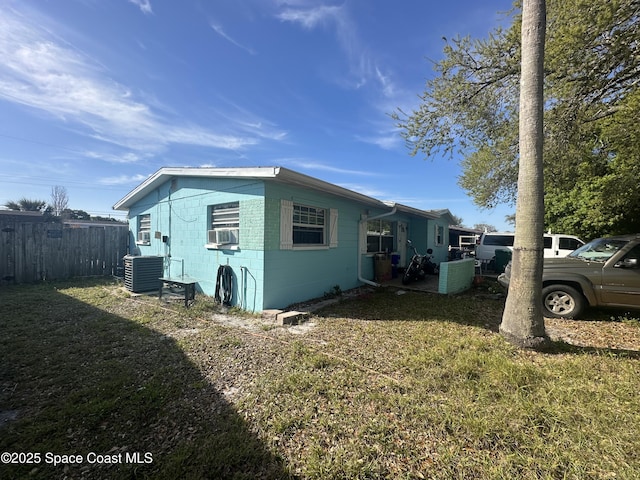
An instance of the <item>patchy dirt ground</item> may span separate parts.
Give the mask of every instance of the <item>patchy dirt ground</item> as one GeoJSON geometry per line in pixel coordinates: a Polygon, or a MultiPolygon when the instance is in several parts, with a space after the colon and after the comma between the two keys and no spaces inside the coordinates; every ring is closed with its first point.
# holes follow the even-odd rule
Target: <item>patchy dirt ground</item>
{"type": "MultiPolygon", "coordinates": [[[[575,346],[598,349],[610,349],[634,352],[640,352],[640,311],[628,313],[622,310],[610,309],[587,309],[582,318],[577,320],[545,317],[545,326],[547,335],[554,341],[562,341],[575,346]]],[[[504,300],[504,290],[494,281],[490,280],[475,294],[477,297],[486,299],[490,298],[504,300]]]]}
{"type": "MultiPolygon", "coordinates": [[[[638,328],[638,320],[632,320],[624,321],[627,315],[622,312],[613,311],[609,312],[595,311],[588,311],[583,320],[567,320],[552,318],[545,318],[545,324],[547,332],[551,339],[557,341],[563,341],[571,345],[594,348],[607,348],[640,352],[640,328],[638,328]]],[[[340,297],[319,298],[289,306],[289,310],[298,310],[312,313],[309,320],[299,325],[288,326],[269,333],[270,337],[277,336],[304,335],[316,326],[313,313],[336,302],[347,300],[371,293],[375,289],[366,286],[343,292],[340,297]]],[[[216,324],[223,326],[238,327],[246,331],[257,333],[264,332],[276,327],[258,316],[245,316],[227,313],[222,310],[207,317],[216,324]]],[[[169,303],[181,303],[181,296],[177,295],[172,299],[168,297],[169,303]]],[[[175,335],[185,335],[184,329],[179,329],[175,335]]],[[[631,315],[631,317],[637,319],[639,315],[631,315]]],[[[483,295],[493,297],[502,295],[483,295]]],[[[144,294],[141,299],[145,298],[144,294]]]]}
{"type": "Polygon", "coordinates": [[[572,345],[596,348],[608,348],[618,350],[626,350],[640,353],[640,329],[636,321],[566,320],[551,318],[545,318],[545,324],[548,335],[554,340],[561,340],[572,345]]]}
{"type": "MultiPolygon", "coordinates": [[[[210,472],[211,465],[228,466],[227,452],[235,455],[237,468],[248,473],[244,478],[260,478],[264,465],[273,466],[271,478],[286,478],[286,472],[307,472],[329,467],[334,474],[323,478],[361,478],[341,470],[350,458],[355,472],[363,466],[355,461],[369,456],[378,469],[393,468],[407,477],[425,467],[417,461],[426,450],[415,441],[422,438],[434,452],[433,461],[455,449],[473,457],[468,443],[457,443],[457,439],[430,427],[453,418],[454,431],[472,433],[476,423],[465,423],[471,409],[501,419],[510,402],[495,405],[496,399],[510,397],[521,378],[530,389],[532,376],[540,380],[549,418],[560,418],[578,394],[580,418],[586,418],[591,429],[594,412],[613,412],[601,431],[616,443],[629,432],[624,451],[637,451],[637,365],[640,358],[640,323],[622,312],[588,312],[585,321],[545,319],[550,337],[577,346],[575,350],[562,344],[554,354],[516,351],[499,338],[498,330],[504,298],[492,290],[448,296],[394,289],[363,289],[291,307],[296,310],[312,312],[308,321],[296,326],[278,326],[256,315],[221,309],[204,295],[186,310],[180,297],[158,301],[157,295],[135,296],[118,286],[97,284],[94,288],[82,286],[60,289],[35,287],[24,297],[3,296],[4,304],[20,315],[20,322],[5,323],[7,361],[6,380],[0,383],[0,397],[12,399],[0,416],[6,446],[31,446],[39,437],[42,422],[58,436],[46,441],[81,453],[103,444],[117,452],[143,447],[152,453],[164,472],[173,461],[180,468],[162,478],[176,478],[188,466],[205,467],[209,477],[226,478],[210,472]],[[550,398],[546,388],[549,370],[565,379],[550,398]],[[606,409],[592,406],[593,391],[606,400],[606,409]],[[490,368],[498,357],[510,366],[506,371],[490,368]],[[38,420],[14,430],[14,425],[31,415],[38,420]],[[494,379],[483,386],[490,395],[476,395],[483,378],[494,379]],[[598,383],[590,383],[593,371],[599,371],[598,383]],[[566,401],[554,401],[564,387],[566,401]],[[23,351],[37,351],[41,358],[24,355],[23,351]],[[617,419],[617,429],[611,428],[610,419],[617,419]],[[335,452],[347,452],[348,457],[335,456],[335,452]],[[529,368],[532,358],[540,368],[529,368]],[[24,426],[33,428],[25,438],[24,426]],[[618,382],[626,386],[616,394],[618,382]],[[589,394],[581,397],[584,384],[589,394]],[[478,408],[479,398],[488,402],[478,408]]],[[[65,473],[68,478],[113,478],[114,468],[83,466],[65,473]]],[[[578,435],[570,432],[556,441],[543,463],[550,463],[555,453],[578,435]]],[[[487,456],[494,469],[495,454],[506,455],[490,444],[475,451],[487,456]]],[[[527,393],[519,423],[528,422],[530,412],[527,393]]],[[[486,437],[482,428],[475,438],[475,445],[483,445],[486,437]]],[[[609,449],[615,466],[623,462],[616,456],[622,449],[609,449]]],[[[588,452],[582,461],[590,466],[594,453],[588,452]]],[[[133,472],[123,471],[118,478],[132,478],[133,472]]],[[[519,435],[519,428],[498,435],[519,435]]],[[[540,444],[547,444],[549,436],[541,435],[540,444]]],[[[444,458],[440,468],[454,463],[444,458]]],[[[204,478],[193,470],[189,478],[204,478]]],[[[499,424],[487,416],[486,424],[499,424]]],[[[521,453],[514,450],[508,461],[521,453]]]]}

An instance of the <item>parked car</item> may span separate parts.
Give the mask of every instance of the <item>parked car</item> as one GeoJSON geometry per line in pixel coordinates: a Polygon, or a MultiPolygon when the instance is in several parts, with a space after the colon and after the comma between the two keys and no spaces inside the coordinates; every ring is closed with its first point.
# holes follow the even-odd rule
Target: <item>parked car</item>
{"type": "MultiPolygon", "coordinates": [[[[545,316],[564,318],[577,318],[587,306],[593,307],[598,306],[630,308],[640,308],[640,234],[596,239],[575,250],[563,258],[548,258],[544,260],[542,293],[545,316]]],[[[504,273],[497,278],[502,285],[509,287],[512,264],[508,264],[504,273]]]]}
{"type": "MultiPolygon", "coordinates": [[[[476,248],[476,258],[484,262],[488,262],[495,258],[495,250],[506,249],[513,250],[514,240],[515,234],[511,232],[489,232],[483,234],[476,248]]],[[[544,234],[544,258],[564,257],[585,243],[579,238],[571,235],[561,234],[544,234]]]]}

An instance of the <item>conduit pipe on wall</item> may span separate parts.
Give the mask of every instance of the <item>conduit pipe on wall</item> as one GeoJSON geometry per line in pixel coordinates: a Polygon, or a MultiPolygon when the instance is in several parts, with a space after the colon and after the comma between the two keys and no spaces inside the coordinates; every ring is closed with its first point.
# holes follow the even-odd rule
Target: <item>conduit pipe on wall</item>
{"type": "Polygon", "coordinates": [[[391,211],[387,212],[371,217],[367,217],[361,218],[358,224],[358,258],[357,262],[358,280],[366,284],[377,287],[381,286],[380,284],[364,278],[363,279],[361,269],[362,265],[362,253],[360,250],[361,241],[360,237],[362,229],[362,224],[371,220],[375,220],[389,216],[395,214],[398,208],[394,205],[391,211]]]}

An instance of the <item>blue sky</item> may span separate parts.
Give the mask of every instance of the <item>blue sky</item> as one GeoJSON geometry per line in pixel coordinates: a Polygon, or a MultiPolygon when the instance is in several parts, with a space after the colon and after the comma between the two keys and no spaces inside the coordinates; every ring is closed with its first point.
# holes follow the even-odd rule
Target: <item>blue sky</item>
{"type": "Polygon", "coordinates": [[[49,201],[53,185],[66,187],[71,208],[84,210],[96,216],[122,215],[110,207],[153,172],[164,166],[283,166],[382,200],[392,200],[426,210],[447,208],[467,225],[490,223],[501,229],[511,228],[503,219],[514,207],[479,210],[456,182],[460,171],[457,161],[410,156],[389,114],[399,107],[408,112],[417,106],[427,78],[434,74],[429,60],[441,59],[444,37],[466,36],[485,38],[494,27],[511,23],[504,15],[512,0],[477,1],[381,0],[56,0],[0,0],[0,204],[25,197],[49,201]]]}

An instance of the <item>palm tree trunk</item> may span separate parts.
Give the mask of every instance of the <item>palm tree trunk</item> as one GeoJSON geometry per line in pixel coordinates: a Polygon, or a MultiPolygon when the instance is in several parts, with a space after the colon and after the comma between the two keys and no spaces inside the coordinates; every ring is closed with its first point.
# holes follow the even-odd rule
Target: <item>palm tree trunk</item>
{"type": "Polygon", "coordinates": [[[522,10],[522,48],[519,117],[519,146],[520,150],[516,215],[516,227],[510,284],[500,329],[502,335],[516,345],[527,348],[544,348],[549,342],[545,332],[541,293],[543,254],[544,211],[543,168],[543,71],[546,12],[545,0],[524,0],[522,10]]]}

